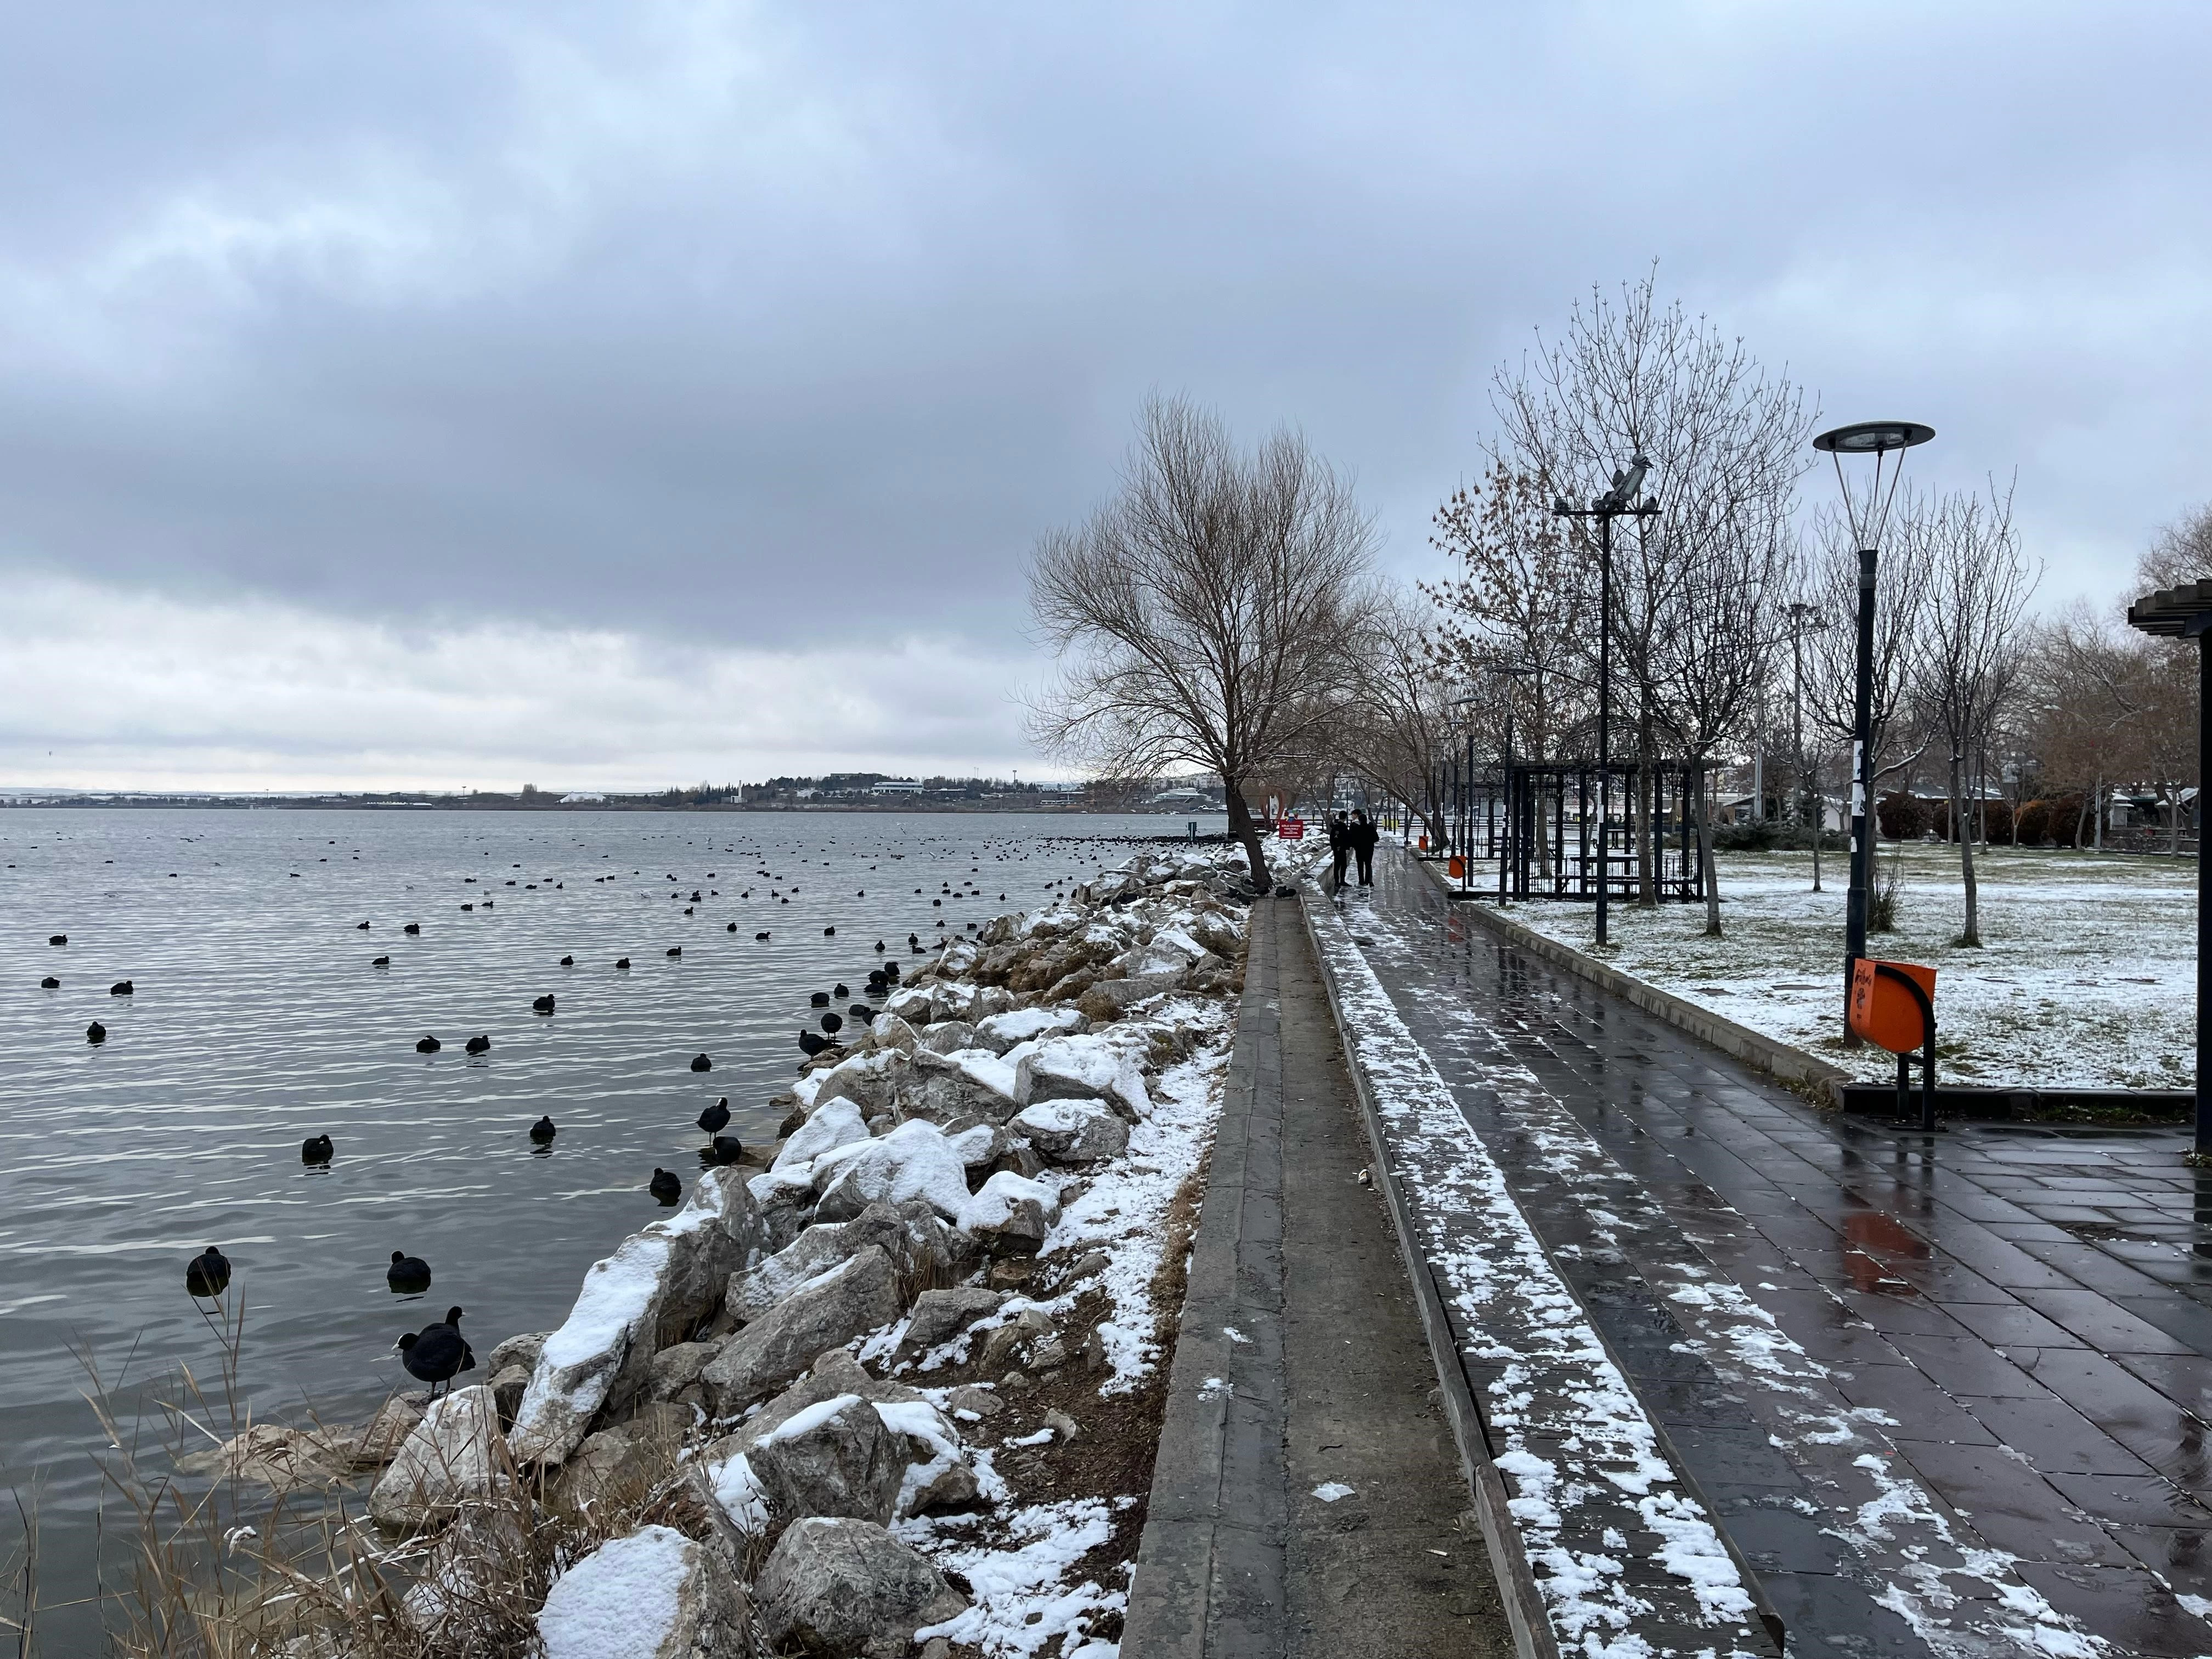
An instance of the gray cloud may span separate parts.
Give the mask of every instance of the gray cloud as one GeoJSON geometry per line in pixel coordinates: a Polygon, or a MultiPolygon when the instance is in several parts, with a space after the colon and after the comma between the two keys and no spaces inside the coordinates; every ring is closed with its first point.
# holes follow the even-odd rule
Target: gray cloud
{"type": "Polygon", "coordinates": [[[234,607],[263,599],[411,628],[584,627],[715,651],[888,649],[917,632],[1007,656],[1022,616],[1018,562],[1032,536],[1108,488],[1136,400],[1155,386],[1219,404],[1244,430],[1291,419],[1359,477],[1401,568],[1420,567],[1428,511],[1481,458],[1490,374],[1585,289],[1661,264],[1662,281],[1814,389],[1837,419],[1900,413],[1939,428],[1923,471],[1949,484],[2019,469],[2021,517],[2059,595],[2109,586],[2154,526],[2212,493],[2207,447],[2206,11],[2194,5],[1778,8],[1716,3],[1619,7],[440,6],[50,9],[18,24],[1,69],[0,411],[0,561],[131,592],[234,607]]]}

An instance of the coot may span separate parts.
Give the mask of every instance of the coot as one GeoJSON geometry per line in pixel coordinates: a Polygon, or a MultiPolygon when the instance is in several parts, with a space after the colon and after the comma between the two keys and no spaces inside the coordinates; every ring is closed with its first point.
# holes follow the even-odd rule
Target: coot
{"type": "Polygon", "coordinates": [[[488,1035],[481,1034],[467,1040],[465,1045],[465,1052],[474,1056],[488,1052],[491,1045],[488,1035]]]}
{"type": "Polygon", "coordinates": [[[212,1298],[221,1295],[230,1281],[232,1266],[214,1245],[209,1245],[201,1255],[188,1261],[185,1276],[187,1293],[193,1297],[212,1298]]]}
{"type": "Polygon", "coordinates": [[[420,1258],[408,1255],[404,1251],[396,1249],[392,1254],[386,1277],[390,1291],[400,1294],[418,1294],[427,1291],[432,1283],[432,1272],[428,1263],[420,1258]]]}
{"type": "Polygon", "coordinates": [[[697,1119],[697,1124],[701,1130],[711,1135],[716,1134],[728,1124],[731,1115],[726,1097],[723,1097],[713,1105],[702,1110],[697,1119]]]}
{"type": "Polygon", "coordinates": [[[702,1053],[694,1056],[690,1064],[690,1069],[696,1073],[704,1073],[712,1071],[713,1064],[710,1057],[702,1053]]]}
{"type": "Polygon", "coordinates": [[[326,1133],[304,1140],[301,1148],[303,1164],[326,1164],[331,1161],[334,1151],[332,1140],[326,1133]]]}
{"type": "Polygon", "coordinates": [[[448,1310],[445,1320],[426,1326],[421,1332],[404,1334],[398,1340],[404,1366],[412,1376],[434,1385],[447,1383],[459,1372],[475,1368],[473,1352],[457,1328],[464,1310],[456,1306],[448,1310]]]}
{"type": "Polygon", "coordinates": [[[100,1023],[95,1020],[88,1024],[86,1030],[86,1039],[88,1042],[95,1045],[104,1043],[107,1036],[106,1028],[100,1023]]]}
{"type": "Polygon", "coordinates": [[[442,1045],[434,1036],[426,1035],[416,1044],[416,1052],[427,1054],[439,1052],[442,1045]]]}
{"type": "Polygon", "coordinates": [[[670,1171],[656,1167],[648,1185],[649,1194],[664,1205],[674,1205],[681,1196],[682,1186],[680,1179],[670,1171]]]}
{"type": "Polygon", "coordinates": [[[529,1130],[530,1139],[541,1145],[551,1143],[556,1135],[557,1127],[549,1115],[542,1115],[529,1130]]]}

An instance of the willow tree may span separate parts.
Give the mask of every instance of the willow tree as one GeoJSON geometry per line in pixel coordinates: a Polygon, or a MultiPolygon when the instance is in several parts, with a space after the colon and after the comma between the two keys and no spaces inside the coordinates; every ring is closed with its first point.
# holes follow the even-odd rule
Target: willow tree
{"type": "Polygon", "coordinates": [[[1268,883],[1267,864],[1244,789],[1309,769],[1358,693],[1360,651],[1376,615],[1372,522],[1357,508],[1351,487],[1294,432],[1280,428],[1249,452],[1239,449],[1218,416],[1182,399],[1153,398],[1146,404],[1117,492],[1081,523],[1041,537],[1027,567],[1036,629],[1060,659],[1056,680],[1031,704],[1031,734],[1044,750],[1109,775],[1155,775],[1192,766],[1221,776],[1232,836],[1243,845],[1255,883],[1268,883]]]}

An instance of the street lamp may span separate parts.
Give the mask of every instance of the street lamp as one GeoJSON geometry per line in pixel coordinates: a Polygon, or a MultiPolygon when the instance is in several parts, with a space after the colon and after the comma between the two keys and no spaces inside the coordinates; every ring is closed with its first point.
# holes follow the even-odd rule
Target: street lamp
{"type": "Polygon", "coordinates": [[[1595,519],[1599,526],[1601,552],[1601,593],[1599,691],[1599,875],[1595,915],[1595,943],[1601,947],[1608,944],[1608,906],[1610,862],[1606,839],[1609,812],[1610,652],[1609,641],[1612,522],[1618,516],[1655,517],[1661,509],[1655,497],[1636,504],[1650,463],[1640,453],[1632,458],[1629,470],[1615,472],[1612,488],[1585,509],[1571,508],[1564,497],[1555,498],[1554,515],[1595,519]]]}
{"type": "MultiPolygon", "coordinates": [[[[1932,427],[1909,422],[1871,422],[1836,428],[1813,439],[1814,448],[1832,454],[1846,514],[1858,550],[1856,664],[1846,958],[1843,975],[1847,1010],[1855,963],[1865,952],[1872,858],[1868,819],[1872,770],[1871,737],[1873,656],[1878,543],[1902,472],[1902,450],[1925,443],[1935,435],[1932,427]],[[1844,455],[1875,457],[1875,469],[1863,505],[1855,502],[1841,464],[1844,455]],[[1888,453],[1900,454],[1884,492],[1882,475],[1888,453]]],[[[1846,1015],[1846,1042],[1853,1042],[1846,1015]]]]}
{"type": "Polygon", "coordinates": [[[2212,786],[2212,582],[2202,581],[2149,594],[2129,608],[2128,621],[2136,629],[2151,635],[2196,639],[2199,646],[2199,713],[2198,870],[2195,1150],[2199,1155],[2212,1152],[2212,865],[2205,858],[2206,831],[2212,824],[2204,813],[2205,788],[2212,786]]]}

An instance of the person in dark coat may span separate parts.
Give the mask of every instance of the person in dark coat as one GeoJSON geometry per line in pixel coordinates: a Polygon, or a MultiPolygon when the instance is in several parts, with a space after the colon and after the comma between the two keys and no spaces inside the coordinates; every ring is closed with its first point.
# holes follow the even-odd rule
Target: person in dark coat
{"type": "Polygon", "coordinates": [[[1347,839],[1357,860],[1358,882],[1360,886],[1372,886],[1372,866],[1375,851],[1379,842],[1379,829],[1363,809],[1355,812],[1353,823],[1347,829],[1347,839]]]}
{"type": "Polygon", "coordinates": [[[1340,892],[1346,883],[1346,864],[1352,850],[1349,825],[1341,813],[1331,812],[1325,822],[1331,852],[1333,872],[1331,892],[1340,892]]]}

